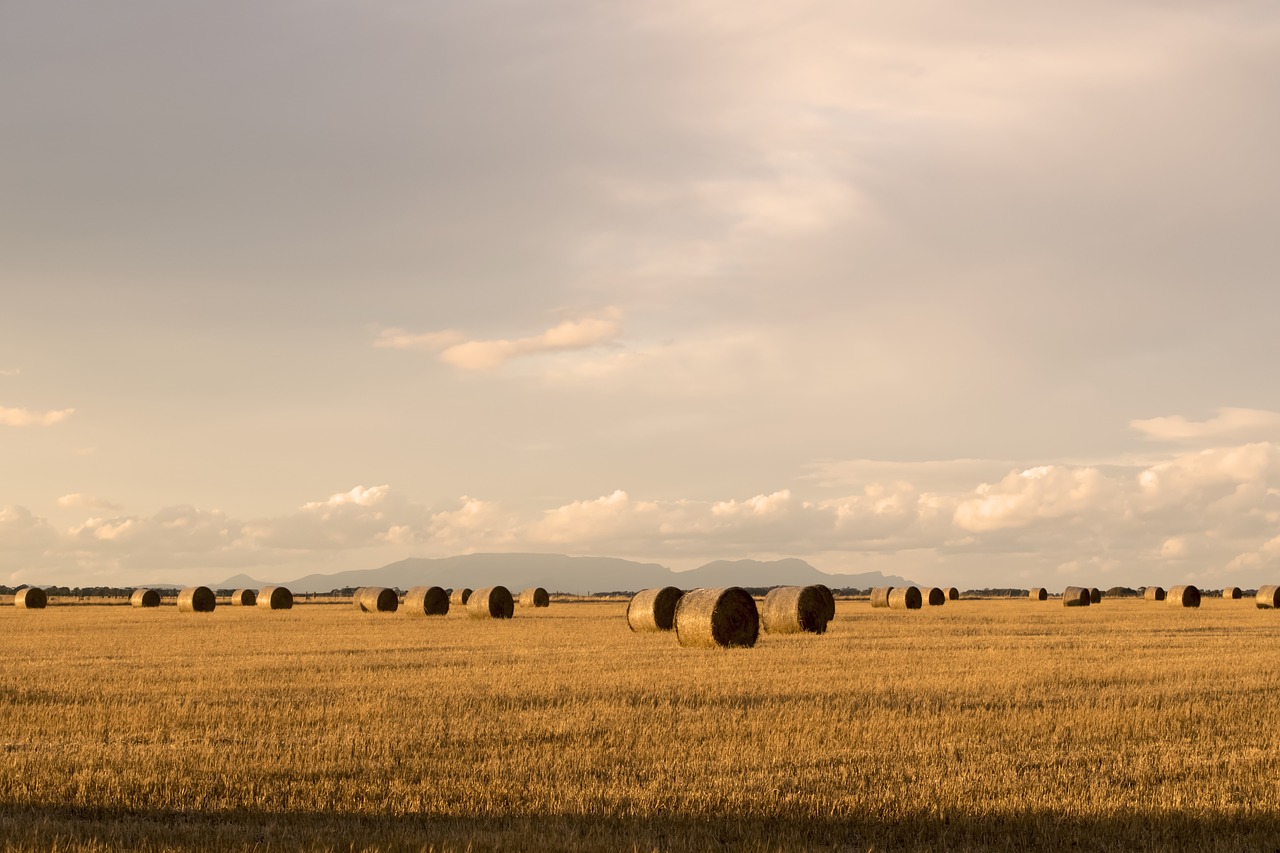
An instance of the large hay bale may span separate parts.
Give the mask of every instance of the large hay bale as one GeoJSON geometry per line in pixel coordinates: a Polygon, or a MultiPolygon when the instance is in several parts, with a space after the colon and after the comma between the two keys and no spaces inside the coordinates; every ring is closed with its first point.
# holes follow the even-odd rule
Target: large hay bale
{"type": "Polygon", "coordinates": [[[941,588],[931,588],[924,591],[922,595],[924,602],[931,606],[940,606],[944,605],[947,599],[946,594],[941,588]]]}
{"type": "Polygon", "coordinates": [[[1157,586],[1145,588],[1143,596],[1145,601],[1162,601],[1166,600],[1166,593],[1164,589],[1157,586]]]}
{"type": "Polygon", "coordinates": [[[834,620],[835,614],[835,600],[832,590],[827,586],[823,584],[816,584],[815,586],[823,596],[824,602],[826,607],[827,619],[828,622],[834,620]]]}
{"type": "Polygon", "coordinates": [[[153,589],[139,588],[133,593],[130,600],[131,606],[138,608],[148,608],[159,607],[161,604],[161,596],[159,592],[153,589]]]}
{"type": "Polygon", "coordinates": [[[256,605],[258,598],[258,593],[250,589],[237,589],[232,593],[230,602],[232,606],[238,606],[251,607],[256,605]]]}
{"type": "Polygon", "coordinates": [[[1071,586],[1066,588],[1062,594],[1062,598],[1064,606],[1069,607],[1088,606],[1092,603],[1089,589],[1080,587],[1071,586]]]}
{"type": "Polygon", "coordinates": [[[453,589],[450,598],[451,605],[463,606],[467,605],[471,595],[474,594],[472,590],[468,588],[453,589]]]}
{"type": "Polygon", "coordinates": [[[508,589],[502,585],[475,590],[469,595],[467,606],[468,612],[472,617],[481,618],[508,619],[512,618],[514,614],[514,600],[508,589]]]}
{"type": "Polygon", "coordinates": [[[1243,598],[1243,593],[1240,587],[1232,586],[1223,588],[1221,595],[1223,599],[1236,600],[1243,598]]]}
{"type": "Polygon", "coordinates": [[[889,608],[894,609],[906,610],[922,608],[922,598],[921,591],[914,586],[904,588],[894,588],[889,595],[889,608]]]}
{"type": "Polygon", "coordinates": [[[213,612],[216,606],[216,597],[212,590],[204,586],[184,588],[179,594],[177,600],[177,605],[179,612],[213,612]]]}
{"type": "Polygon", "coordinates": [[[951,587],[946,589],[947,599],[950,601],[955,601],[960,599],[960,593],[957,587],[951,587]]]}
{"type": "Polygon", "coordinates": [[[519,602],[521,607],[526,608],[544,608],[549,606],[549,596],[546,590],[542,587],[526,588],[521,594],[519,602]]]}
{"type": "Polygon", "coordinates": [[[889,607],[889,598],[894,588],[890,586],[888,587],[882,587],[873,589],[870,596],[870,603],[873,608],[885,608],[889,607]]]}
{"type": "Polygon", "coordinates": [[[758,608],[751,595],[739,587],[695,589],[684,594],[678,602],[675,615],[675,624],[679,645],[686,647],[753,647],[758,639],[760,623],[758,608]]]}
{"type": "Polygon", "coordinates": [[[669,631],[673,628],[676,607],[683,594],[682,590],[671,586],[646,589],[638,592],[631,598],[627,610],[627,622],[633,632],[669,631]]]}
{"type": "Polygon", "coordinates": [[[354,609],[359,612],[364,612],[363,601],[364,587],[355,590],[352,596],[352,601],[354,609]]]}
{"type": "Polygon", "coordinates": [[[43,589],[35,587],[27,587],[16,592],[14,598],[14,603],[16,607],[24,609],[44,609],[47,605],[47,596],[43,589]]]}
{"type": "Polygon", "coordinates": [[[800,587],[780,587],[770,590],[766,595],[759,613],[762,626],[768,633],[824,633],[829,622],[826,599],[816,585],[800,587]]]}
{"type": "Polygon", "coordinates": [[[1199,608],[1201,601],[1201,595],[1197,587],[1193,585],[1180,585],[1169,589],[1166,600],[1169,604],[1176,607],[1199,608]]]}
{"type": "Polygon", "coordinates": [[[1267,585],[1259,588],[1255,596],[1256,607],[1260,609],[1280,609],[1280,586],[1276,585],[1267,585]]]}
{"type": "Polygon", "coordinates": [[[1089,588],[1090,603],[1095,604],[1100,603],[1103,597],[1103,594],[1101,590],[1097,588],[1089,588]]]}
{"type": "Polygon", "coordinates": [[[416,586],[407,591],[404,601],[404,608],[407,615],[416,617],[425,616],[447,615],[450,608],[449,596],[444,589],[438,586],[416,586]]]}
{"type": "Polygon", "coordinates": [[[256,603],[259,608],[271,610],[287,610],[293,607],[293,597],[291,592],[288,588],[281,586],[268,586],[260,590],[257,595],[256,603]]]}
{"type": "Polygon", "coordinates": [[[1033,601],[1046,601],[1048,598],[1048,594],[1046,588],[1032,588],[1029,593],[1029,599],[1033,601]]]}
{"type": "Polygon", "coordinates": [[[392,589],[379,587],[367,587],[362,589],[360,600],[362,611],[371,613],[382,612],[396,612],[399,605],[398,595],[392,589]]]}

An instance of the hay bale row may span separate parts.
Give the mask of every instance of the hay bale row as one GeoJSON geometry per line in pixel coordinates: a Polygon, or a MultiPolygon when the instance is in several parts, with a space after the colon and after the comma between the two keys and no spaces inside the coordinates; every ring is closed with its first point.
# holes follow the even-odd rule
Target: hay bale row
{"type": "Polygon", "coordinates": [[[519,603],[522,608],[544,608],[549,607],[549,596],[546,590],[541,587],[532,587],[524,590],[521,594],[519,603]]]}
{"type": "Polygon", "coordinates": [[[161,606],[161,596],[159,592],[153,589],[139,588],[133,593],[130,600],[131,606],[137,608],[155,608],[161,606]]]}
{"type": "Polygon", "coordinates": [[[467,606],[468,612],[472,617],[479,618],[510,619],[514,614],[514,600],[508,589],[502,586],[494,586],[473,591],[469,596],[467,606]]]}
{"type": "Polygon", "coordinates": [[[213,612],[216,606],[216,597],[212,590],[204,586],[184,588],[179,594],[177,600],[177,605],[179,612],[213,612]]]}
{"type": "Polygon", "coordinates": [[[1276,585],[1267,585],[1259,588],[1256,594],[1255,599],[1256,607],[1260,609],[1280,609],[1280,586],[1276,585]]]}
{"type": "Polygon", "coordinates": [[[1240,587],[1234,586],[1230,586],[1222,589],[1221,596],[1223,599],[1234,600],[1238,600],[1243,597],[1243,593],[1240,587]]]}
{"type": "Polygon", "coordinates": [[[425,616],[447,615],[450,608],[449,596],[444,589],[438,586],[416,586],[407,591],[404,602],[405,611],[407,615],[416,617],[425,616]]]}
{"type": "Polygon", "coordinates": [[[1038,587],[1030,590],[1029,595],[1029,599],[1033,601],[1046,601],[1048,598],[1048,593],[1046,589],[1038,587]]]}
{"type": "Polygon", "coordinates": [[[1143,598],[1147,601],[1164,601],[1166,598],[1166,593],[1163,588],[1156,586],[1145,588],[1143,598]]]}
{"type": "Polygon", "coordinates": [[[35,587],[27,587],[16,592],[14,596],[14,603],[17,608],[26,609],[44,609],[47,605],[47,595],[42,589],[35,587]]]}
{"type": "Polygon", "coordinates": [[[1197,587],[1193,585],[1180,585],[1169,589],[1166,600],[1169,604],[1176,607],[1199,608],[1201,601],[1201,595],[1197,587]]]}
{"type": "Polygon", "coordinates": [[[890,609],[909,610],[920,609],[922,605],[922,598],[921,591],[914,586],[903,588],[893,588],[890,593],[888,605],[890,609]]]}
{"type": "Polygon", "coordinates": [[[1091,603],[1091,597],[1090,590],[1086,588],[1072,586],[1065,589],[1062,596],[1064,606],[1071,607],[1089,606],[1091,603]]]}
{"type": "Polygon", "coordinates": [[[232,593],[230,602],[232,606],[236,606],[251,607],[256,605],[258,596],[256,591],[248,589],[238,589],[232,593]]]}
{"type": "Polygon", "coordinates": [[[827,599],[817,585],[800,587],[777,587],[767,592],[759,613],[764,630],[770,633],[784,634],[791,633],[825,633],[829,620],[827,599]]]}
{"type": "Polygon", "coordinates": [[[634,632],[670,631],[674,628],[676,607],[683,594],[682,590],[669,586],[647,589],[636,593],[630,600],[627,610],[627,619],[630,629],[634,632]]]}
{"type": "Polygon", "coordinates": [[[895,588],[888,586],[873,589],[870,598],[870,603],[873,608],[885,608],[889,607],[889,597],[895,588]]]}
{"type": "Polygon", "coordinates": [[[760,624],[759,612],[752,596],[740,587],[694,589],[681,597],[676,607],[675,624],[679,645],[686,647],[753,647],[757,641],[760,624]]]}

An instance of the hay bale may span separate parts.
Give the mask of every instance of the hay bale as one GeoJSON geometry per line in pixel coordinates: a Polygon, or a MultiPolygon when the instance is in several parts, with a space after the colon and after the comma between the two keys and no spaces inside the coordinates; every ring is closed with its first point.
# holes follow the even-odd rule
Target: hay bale
{"type": "Polygon", "coordinates": [[[288,588],[281,586],[268,586],[259,591],[256,598],[256,603],[259,608],[270,610],[287,610],[293,607],[293,597],[291,592],[288,588]]]}
{"type": "Polygon", "coordinates": [[[759,613],[762,626],[768,633],[824,633],[829,620],[826,599],[816,585],[800,587],[780,587],[770,590],[766,595],[759,613]]]}
{"type": "Polygon", "coordinates": [[[43,589],[35,587],[27,587],[16,592],[14,598],[14,603],[16,607],[24,609],[44,609],[47,605],[47,596],[43,589]]]}
{"type": "Polygon", "coordinates": [[[367,587],[362,589],[360,600],[361,607],[364,612],[396,612],[399,605],[398,595],[391,589],[379,587],[367,587]]]}
{"type": "Polygon", "coordinates": [[[889,608],[894,609],[906,610],[922,608],[922,597],[921,592],[917,587],[911,586],[904,588],[894,588],[889,596],[889,608]]]}
{"type": "Polygon", "coordinates": [[[1103,595],[1102,591],[1097,588],[1090,588],[1089,590],[1090,604],[1096,604],[1101,602],[1103,595]]]}
{"type": "Polygon", "coordinates": [[[355,590],[352,596],[352,601],[354,609],[358,612],[364,612],[363,603],[363,595],[365,588],[362,587],[355,590]]]}
{"type": "Polygon", "coordinates": [[[638,592],[631,598],[627,610],[627,622],[633,632],[669,631],[673,628],[676,607],[683,594],[682,590],[669,586],[647,589],[638,592]]]}
{"type": "Polygon", "coordinates": [[[950,601],[955,601],[960,599],[960,593],[958,589],[959,588],[951,587],[946,590],[947,599],[950,601]]]}
{"type": "Polygon", "coordinates": [[[1143,596],[1145,601],[1162,601],[1166,600],[1166,593],[1163,588],[1157,586],[1153,587],[1146,587],[1143,596]]]}
{"type": "Polygon", "coordinates": [[[514,600],[508,589],[503,586],[495,586],[476,590],[469,595],[467,606],[468,612],[472,617],[481,618],[508,619],[512,618],[514,613],[514,600]]]}
{"type": "Polygon", "coordinates": [[[237,589],[232,593],[230,602],[232,606],[238,606],[251,607],[256,605],[258,598],[258,592],[248,589],[237,589]]]}
{"type": "Polygon", "coordinates": [[[697,589],[686,593],[678,601],[675,614],[675,624],[679,645],[686,647],[753,647],[758,639],[760,623],[758,608],[751,595],[739,587],[697,589]]]}
{"type": "Polygon", "coordinates": [[[1255,596],[1255,601],[1257,609],[1280,609],[1280,586],[1274,585],[1267,585],[1259,588],[1255,596]]]}
{"type": "Polygon", "coordinates": [[[159,592],[153,589],[139,588],[133,593],[130,600],[131,606],[138,608],[146,608],[159,607],[161,604],[161,596],[159,592]]]}
{"type": "Polygon", "coordinates": [[[179,594],[177,600],[177,605],[179,612],[213,612],[216,606],[216,597],[212,590],[204,586],[184,588],[179,594]]]}
{"type": "Polygon", "coordinates": [[[416,586],[407,591],[404,601],[406,615],[418,617],[425,616],[448,615],[450,607],[449,597],[443,588],[436,586],[416,586]]]}
{"type": "Polygon", "coordinates": [[[1166,600],[1169,604],[1176,607],[1199,608],[1201,601],[1201,595],[1197,587],[1193,585],[1180,585],[1169,589],[1166,600]]]}
{"type": "Polygon", "coordinates": [[[474,594],[472,590],[468,588],[453,589],[450,596],[450,601],[451,605],[463,606],[467,605],[471,595],[474,594]]]}
{"type": "Polygon", "coordinates": [[[1241,588],[1233,586],[1223,588],[1221,595],[1223,599],[1237,600],[1242,598],[1243,594],[1241,588]]]}
{"type": "Polygon", "coordinates": [[[1029,593],[1029,599],[1033,601],[1044,601],[1048,599],[1048,594],[1046,588],[1032,588],[1029,593]]]}
{"type": "Polygon", "coordinates": [[[544,608],[549,606],[549,596],[546,590],[542,587],[526,588],[521,594],[519,602],[521,607],[528,608],[544,608]]]}
{"type": "Polygon", "coordinates": [[[882,587],[873,589],[870,596],[870,600],[872,608],[885,608],[889,607],[889,598],[894,588],[892,587],[882,587]]]}
{"type": "Polygon", "coordinates": [[[1065,589],[1062,596],[1064,606],[1069,607],[1089,606],[1091,603],[1091,597],[1089,589],[1085,588],[1072,586],[1065,589]]]}
{"type": "Polygon", "coordinates": [[[826,607],[827,619],[828,622],[834,620],[835,614],[835,600],[832,590],[827,586],[823,584],[816,584],[815,586],[823,596],[826,607]]]}
{"type": "Polygon", "coordinates": [[[929,588],[922,593],[924,601],[930,606],[940,606],[944,605],[947,599],[946,594],[941,588],[929,588]]]}

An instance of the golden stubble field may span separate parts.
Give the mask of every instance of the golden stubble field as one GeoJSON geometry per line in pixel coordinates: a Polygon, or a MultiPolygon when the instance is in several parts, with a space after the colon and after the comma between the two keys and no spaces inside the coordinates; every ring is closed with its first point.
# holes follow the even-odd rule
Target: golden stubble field
{"type": "Polygon", "coordinates": [[[625,603],[560,603],[501,622],[359,613],[340,606],[300,605],[285,613],[224,607],[209,615],[103,606],[53,606],[43,612],[0,608],[0,843],[2,849],[663,850],[1075,849],[1274,850],[1280,847],[1280,613],[1257,611],[1251,601],[1206,600],[1198,611],[1128,600],[1069,610],[1056,601],[961,601],[917,612],[872,611],[867,602],[842,602],[826,636],[769,636],[751,650],[681,650],[672,635],[634,635],[625,626],[625,603]]]}

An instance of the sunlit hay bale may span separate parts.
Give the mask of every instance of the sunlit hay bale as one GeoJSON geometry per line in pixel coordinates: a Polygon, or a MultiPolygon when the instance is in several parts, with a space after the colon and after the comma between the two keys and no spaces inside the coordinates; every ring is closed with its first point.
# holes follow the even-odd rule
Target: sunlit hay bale
{"type": "Polygon", "coordinates": [[[1241,588],[1234,586],[1222,588],[1222,598],[1224,599],[1237,600],[1242,598],[1243,594],[1241,588]]]}
{"type": "Polygon", "coordinates": [[[47,596],[43,589],[35,587],[27,587],[16,592],[14,598],[14,603],[16,607],[24,609],[44,609],[47,605],[47,596]]]}
{"type": "Polygon", "coordinates": [[[1102,591],[1097,588],[1090,588],[1089,591],[1090,604],[1096,604],[1101,602],[1103,595],[1102,591]]]}
{"type": "Polygon", "coordinates": [[[889,607],[889,598],[894,588],[892,587],[880,587],[872,590],[870,597],[871,606],[874,608],[885,608],[889,607]]]}
{"type": "Polygon", "coordinates": [[[546,590],[542,587],[526,588],[521,594],[519,603],[522,608],[544,608],[549,606],[549,596],[546,590]]]}
{"type": "Polygon", "coordinates": [[[396,612],[399,605],[398,595],[392,589],[377,587],[363,588],[360,599],[362,610],[366,612],[396,612]]]}
{"type": "Polygon", "coordinates": [[[473,592],[470,588],[461,588],[453,590],[450,596],[450,601],[451,605],[466,606],[473,592]]]}
{"type": "Polygon", "coordinates": [[[161,596],[159,592],[153,589],[139,588],[133,593],[130,600],[131,606],[138,608],[148,608],[159,607],[161,604],[161,596]]]}
{"type": "Polygon", "coordinates": [[[803,632],[821,634],[825,632],[828,621],[826,600],[817,586],[779,587],[768,591],[759,612],[761,624],[766,632],[779,634],[803,632]]]}
{"type": "Polygon", "coordinates": [[[751,595],[740,587],[694,589],[684,594],[678,602],[675,615],[676,632],[679,644],[685,647],[753,647],[758,639],[760,622],[757,606],[751,595]]]}
{"type": "Polygon", "coordinates": [[[352,595],[352,601],[354,609],[359,612],[364,612],[363,601],[363,595],[366,588],[357,588],[352,595]]]}
{"type": "Polygon", "coordinates": [[[819,591],[822,594],[826,608],[826,617],[828,622],[834,620],[835,614],[835,600],[832,590],[827,586],[823,584],[816,584],[815,586],[819,591]]]}
{"type": "Polygon", "coordinates": [[[1144,591],[1144,600],[1149,601],[1162,601],[1166,600],[1166,593],[1164,589],[1155,585],[1154,587],[1146,587],[1144,591]]]}
{"type": "Polygon", "coordinates": [[[467,605],[468,613],[473,617],[479,618],[510,619],[514,614],[514,600],[508,589],[502,585],[475,590],[470,594],[467,605]]]}
{"type": "Polygon", "coordinates": [[[894,609],[906,610],[922,608],[922,598],[921,591],[916,587],[912,586],[904,588],[894,588],[889,597],[889,608],[894,609]]]}
{"type": "Polygon", "coordinates": [[[1267,585],[1259,588],[1256,594],[1255,599],[1256,607],[1260,609],[1280,609],[1280,586],[1274,585],[1267,585]]]}
{"type": "Polygon", "coordinates": [[[407,591],[404,602],[404,608],[407,615],[412,616],[426,616],[445,615],[449,612],[450,604],[449,597],[443,588],[436,586],[417,586],[407,591]]]}
{"type": "Polygon", "coordinates": [[[947,599],[946,593],[940,588],[929,588],[922,594],[925,602],[930,606],[940,606],[944,605],[947,599]]]}
{"type": "Polygon", "coordinates": [[[638,592],[631,598],[627,610],[627,622],[632,632],[670,631],[674,626],[674,619],[676,607],[683,593],[680,589],[669,586],[647,589],[638,592]]]}
{"type": "Polygon", "coordinates": [[[1181,585],[1171,588],[1168,592],[1166,600],[1170,605],[1177,607],[1198,608],[1201,602],[1201,596],[1198,588],[1193,585],[1181,585]]]}
{"type": "Polygon", "coordinates": [[[213,612],[216,606],[216,596],[208,587],[199,586],[182,589],[177,598],[177,605],[179,612],[213,612]]]}
{"type": "Polygon", "coordinates": [[[257,595],[256,603],[259,608],[271,610],[287,610],[293,607],[293,597],[290,590],[282,586],[268,586],[260,590],[257,595]]]}
{"type": "Polygon", "coordinates": [[[249,589],[238,589],[232,593],[230,602],[232,606],[237,606],[252,607],[257,603],[258,595],[256,591],[249,589]]]}
{"type": "Polygon", "coordinates": [[[1064,606],[1069,607],[1089,606],[1091,602],[1090,590],[1086,588],[1072,586],[1065,589],[1062,596],[1064,606]]]}
{"type": "Polygon", "coordinates": [[[1029,593],[1029,599],[1033,601],[1044,601],[1048,599],[1048,594],[1046,588],[1032,588],[1029,593]]]}
{"type": "Polygon", "coordinates": [[[959,588],[951,587],[946,590],[947,599],[950,601],[955,601],[960,599],[960,593],[958,589],[959,588]]]}

